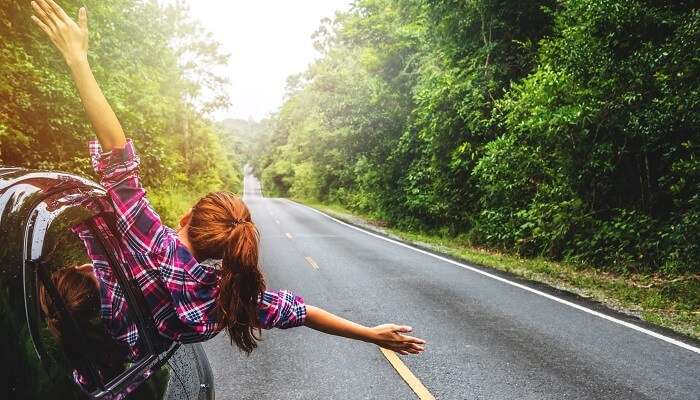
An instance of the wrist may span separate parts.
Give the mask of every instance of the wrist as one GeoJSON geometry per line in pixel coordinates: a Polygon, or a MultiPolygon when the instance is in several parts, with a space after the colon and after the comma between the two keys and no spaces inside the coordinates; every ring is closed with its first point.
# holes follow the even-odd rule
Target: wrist
{"type": "Polygon", "coordinates": [[[373,327],[364,327],[363,325],[362,330],[362,340],[367,342],[374,343],[377,339],[378,335],[376,329],[373,327]]]}
{"type": "Polygon", "coordinates": [[[66,56],[64,57],[67,64],[70,68],[76,68],[81,67],[85,65],[88,65],[88,61],[87,54],[79,54],[81,55],[76,55],[66,56]]]}

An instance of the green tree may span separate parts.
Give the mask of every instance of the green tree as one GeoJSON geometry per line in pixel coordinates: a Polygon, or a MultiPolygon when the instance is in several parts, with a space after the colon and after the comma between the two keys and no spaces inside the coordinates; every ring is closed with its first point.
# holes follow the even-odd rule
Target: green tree
{"type": "Polygon", "coordinates": [[[268,192],[340,204],[370,213],[401,227],[467,235],[472,243],[522,254],[581,261],[620,271],[645,269],[670,273],[697,271],[700,260],[698,128],[698,10],[691,1],[657,2],[634,0],[509,1],[505,0],[360,0],[348,11],[322,23],[314,39],[322,57],[300,75],[290,78],[286,103],[270,121],[257,166],[268,192]]]}
{"type": "MultiPolygon", "coordinates": [[[[236,186],[240,181],[223,152],[206,112],[228,104],[218,86],[226,82],[209,71],[227,60],[210,37],[200,35],[202,29],[188,19],[187,9],[178,3],[165,7],[154,1],[119,0],[109,2],[87,1],[91,26],[90,55],[95,75],[129,136],[133,137],[142,156],[142,174],[147,185],[156,188],[169,184],[185,184],[193,178],[223,186],[236,186]],[[204,93],[212,93],[213,99],[205,99],[204,93]]],[[[26,2],[10,1],[0,6],[0,33],[4,42],[0,57],[4,73],[0,80],[0,160],[3,165],[62,170],[84,174],[91,174],[87,158],[86,143],[93,135],[66,67],[56,51],[29,19],[32,11],[26,2]]],[[[81,4],[71,0],[62,2],[67,12],[75,14],[81,4]]]]}

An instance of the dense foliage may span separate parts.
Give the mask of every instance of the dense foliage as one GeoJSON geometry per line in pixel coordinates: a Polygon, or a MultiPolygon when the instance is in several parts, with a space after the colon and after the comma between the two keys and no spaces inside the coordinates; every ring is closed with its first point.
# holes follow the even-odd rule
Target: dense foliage
{"type": "Polygon", "coordinates": [[[255,164],[267,189],[279,194],[340,204],[375,215],[401,227],[463,235],[474,244],[520,253],[583,262],[619,271],[698,272],[700,263],[700,145],[699,130],[700,10],[690,1],[598,0],[524,1],[500,0],[358,0],[349,12],[339,14],[334,21],[325,21],[314,38],[323,56],[301,75],[290,78],[287,100],[272,120],[265,151],[255,164]]]}
{"type": "MultiPolygon", "coordinates": [[[[97,78],[129,137],[134,139],[142,160],[142,178],[153,191],[153,199],[169,224],[174,222],[178,202],[204,190],[226,188],[238,190],[240,186],[240,168],[224,149],[216,129],[206,116],[207,112],[226,105],[225,80],[211,72],[228,61],[202,29],[188,19],[187,12],[178,2],[166,7],[153,0],[80,1],[66,0],[60,2],[70,15],[77,15],[78,6],[87,5],[90,27],[90,61],[97,78]]],[[[11,1],[0,4],[0,63],[3,72],[0,79],[0,164],[35,168],[64,170],[88,175],[92,173],[89,166],[86,143],[94,134],[85,116],[67,67],[48,39],[30,20],[31,10],[28,1],[11,1]]]]}
{"type": "Polygon", "coordinates": [[[260,147],[265,143],[259,139],[269,131],[268,120],[256,121],[251,119],[247,120],[229,118],[218,122],[217,125],[222,141],[225,150],[231,154],[235,154],[238,160],[245,162],[249,162],[264,150],[260,147]]]}
{"type": "MultiPolygon", "coordinates": [[[[227,61],[218,48],[187,16],[187,11],[178,4],[163,8],[155,1],[127,0],[60,0],[61,4],[70,15],[77,15],[78,6],[87,5],[90,27],[90,61],[97,79],[129,136],[134,140],[142,161],[141,176],[149,189],[149,197],[166,222],[173,225],[178,217],[201,193],[215,189],[240,190],[240,167],[237,160],[223,145],[217,127],[206,117],[206,113],[226,104],[224,80],[209,71],[227,61]]],[[[0,2],[0,165],[67,171],[92,176],[86,142],[94,137],[65,63],[48,39],[30,20],[31,8],[28,0],[0,2]]],[[[60,363],[52,362],[45,373],[37,373],[42,367],[35,355],[34,345],[21,339],[29,338],[26,332],[7,338],[0,360],[6,367],[0,382],[18,398],[73,398],[69,379],[60,363]],[[41,381],[48,379],[55,381],[51,386],[41,381]],[[26,365],[16,360],[35,360],[26,365]],[[54,393],[43,392],[50,387],[54,393]]],[[[162,370],[129,397],[134,399],[161,397],[156,390],[165,386],[166,371],[162,370]]],[[[0,287],[4,293],[0,298],[12,300],[2,304],[3,310],[23,310],[24,304],[20,297],[11,295],[12,287],[0,287]]],[[[26,323],[19,324],[12,318],[23,314],[11,312],[0,319],[3,332],[27,330],[26,323]]],[[[73,256],[75,247],[63,247],[58,251],[73,256]]],[[[49,346],[56,360],[61,360],[57,348],[49,346]]]]}

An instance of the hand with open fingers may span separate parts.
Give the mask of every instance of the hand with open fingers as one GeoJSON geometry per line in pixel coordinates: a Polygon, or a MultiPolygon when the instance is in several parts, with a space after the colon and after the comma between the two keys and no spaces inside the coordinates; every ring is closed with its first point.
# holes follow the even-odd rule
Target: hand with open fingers
{"type": "Polygon", "coordinates": [[[373,332],[373,336],[370,341],[386,349],[392,350],[402,355],[413,354],[418,354],[424,351],[426,342],[425,340],[406,335],[408,333],[412,331],[412,327],[392,324],[384,324],[372,328],[373,332]]]}
{"type": "Polygon", "coordinates": [[[52,0],[37,0],[31,2],[34,13],[32,19],[47,35],[51,41],[58,49],[62,54],[68,64],[70,64],[87,59],[88,43],[88,32],[87,13],[85,8],[81,7],[78,14],[78,23],[69,17],[61,7],[52,0]]]}

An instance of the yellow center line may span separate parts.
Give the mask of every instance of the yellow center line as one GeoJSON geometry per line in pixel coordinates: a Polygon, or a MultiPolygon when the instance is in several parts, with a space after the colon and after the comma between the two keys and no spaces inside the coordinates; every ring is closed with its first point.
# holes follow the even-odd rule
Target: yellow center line
{"type": "Polygon", "coordinates": [[[305,257],[305,258],[307,262],[308,262],[311,267],[317,270],[319,269],[319,267],[315,260],[309,256],[305,257]]]}
{"type": "Polygon", "coordinates": [[[286,235],[289,239],[292,239],[293,238],[291,234],[287,232],[286,235]]]}
{"type": "Polygon", "coordinates": [[[402,378],[416,394],[420,400],[435,400],[435,398],[428,390],[408,368],[401,360],[395,352],[379,347],[382,353],[402,378]]]}

